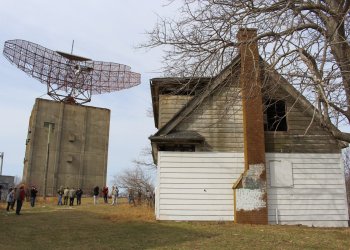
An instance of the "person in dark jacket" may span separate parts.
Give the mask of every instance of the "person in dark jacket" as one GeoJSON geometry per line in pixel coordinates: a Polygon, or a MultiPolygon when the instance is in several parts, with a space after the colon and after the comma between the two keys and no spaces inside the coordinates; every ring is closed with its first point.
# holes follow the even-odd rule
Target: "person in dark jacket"
{"type": "Polygon", "coordinates": [[[16,209],[16,215],[20,215],[20,213],[24,199],[25,199],[26,195],[24,188],[24,187],[22,184],[18,190],[17,188],[16,196],[16,200],[17,204],[16,209]]]}
{"type": "Polygon", "coordinates": [[[81,189],[82,188],[78,188],[76,192],[77,201],[77,205],[81,205],[81,199],[83,192],[81,189]]]}
{"type": "Polygon", "coordinates": [[[93,191],[94,197],[94,204],[96,205],[98,201],[99,189],[99,188],[100,187],[96,186],[93,191]]]}
{"type": "Polygon", "coordinates": [[[74,199],[76,195],[76,191],[73,186],[69,191],[69,197],[70,201],[69,206],[73,206],[74,204],[74,199]]]}
{"type": "Polygon", "coordinates": [[[106,203],[108,203],[108,188],[109,187],[105,186],[102,191],[105,204],[106,203]]]}
{"type": "Polygon", "coordinates": [[[35,186],[32,186],[30,192],[30,201],[31,207],[34,207],[35,206],[36,196],[38,191],[37,190],[35,186]]]}

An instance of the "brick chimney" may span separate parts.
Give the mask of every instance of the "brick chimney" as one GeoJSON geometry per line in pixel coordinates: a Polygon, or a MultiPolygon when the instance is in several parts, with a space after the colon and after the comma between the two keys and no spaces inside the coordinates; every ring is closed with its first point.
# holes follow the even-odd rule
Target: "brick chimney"
{"type": "Polygon", "coordinates": [[[266,181],[265,152],[263,113],[263,101],[262,99],[258,48],[256,38],[258,32],[254,29],[240,29],[237,35],[237,38],[240,45],[241,64],[240,73],[240,84],[242,97],[243,115],[244,139],[245,172],[239,186],[235,191],[236,206],[235,217],[235,223],[268,224],[267,204],[266,181]]]}

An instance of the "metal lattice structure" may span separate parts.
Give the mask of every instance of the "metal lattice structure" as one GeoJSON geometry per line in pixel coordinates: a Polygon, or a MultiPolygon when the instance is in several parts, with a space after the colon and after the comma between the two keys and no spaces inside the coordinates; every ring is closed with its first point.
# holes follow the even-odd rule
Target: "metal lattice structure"
{"type": "Polygon", "coordinates": [[[20,69],[29,75],[37,79],[42,83],[47,85],[47,94],[55,100],[71,103],[77,103],[82,104],[91,101],[91,95],[117,91],[139,85],[141,77],[139,73],[131,72],[131,68],[126,65],[116,63],[95,61],[90,59],[62,52],[51,50],[37,44],[23,40],[15,39],[17,40],[9,40],[5,42],[3,53],[6,58],[20,69]]]}

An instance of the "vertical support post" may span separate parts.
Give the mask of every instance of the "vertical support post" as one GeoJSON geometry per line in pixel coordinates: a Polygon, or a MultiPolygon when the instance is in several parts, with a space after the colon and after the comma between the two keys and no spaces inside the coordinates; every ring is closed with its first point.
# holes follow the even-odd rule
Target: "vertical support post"
{"type": "Polygon", "coordinates": [[[48,127],[47,147],[46,156],[46,160],[44,176],[44,184],[43,199],[46,200],[47,190],[47,182],[48,168],[49,164],[50,148],[50,139],[52,131],[54,127],[54,123],[46,122],[44,122],[44,126],[47,127],[48,127]]]}
{"type": "Polygon", "coordinates": [[[3,164],[4,152],[0,152],[1,163],[0,168],[0,175],[2,175],[3,164]]]}

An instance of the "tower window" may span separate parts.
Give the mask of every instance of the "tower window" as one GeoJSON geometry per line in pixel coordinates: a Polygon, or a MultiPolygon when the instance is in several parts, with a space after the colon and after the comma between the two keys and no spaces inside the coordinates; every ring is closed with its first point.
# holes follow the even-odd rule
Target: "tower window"
{"type": "Polygon", "coordinates": [[[264,130],[267,131],[287,131],[286,107],[286,105],[284,101],[280,100],[271,100],[271,99],[265,102],[264,121],[264,130]]]}

